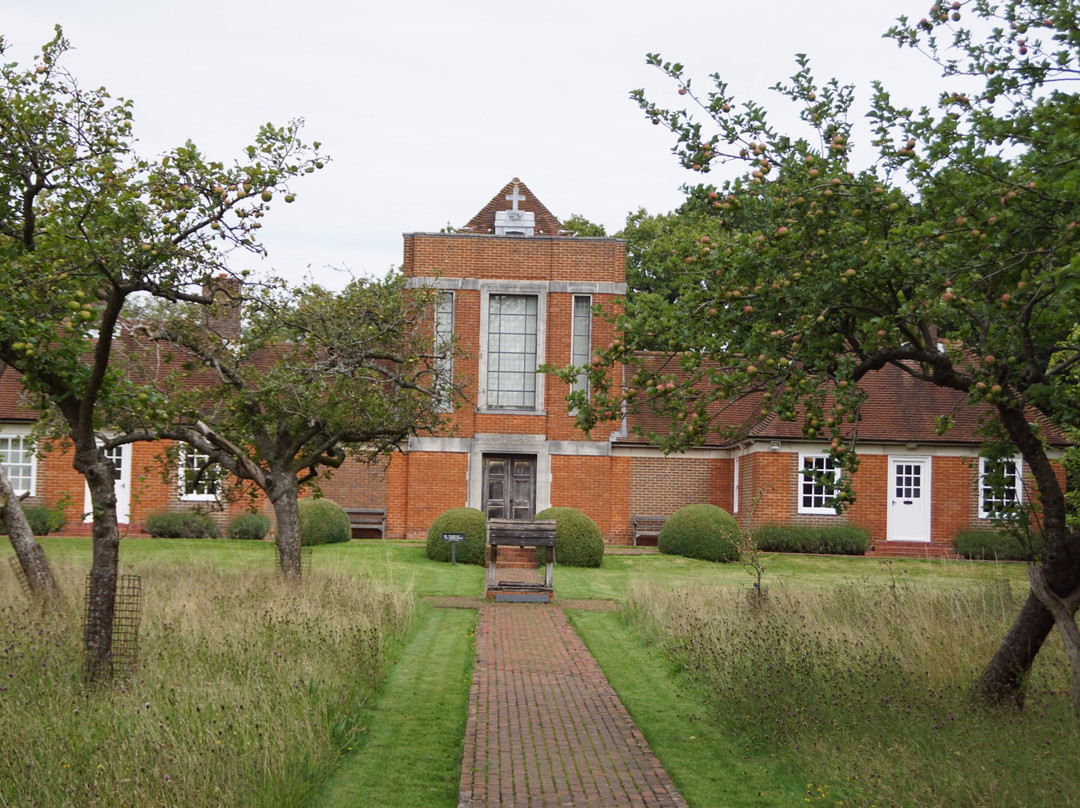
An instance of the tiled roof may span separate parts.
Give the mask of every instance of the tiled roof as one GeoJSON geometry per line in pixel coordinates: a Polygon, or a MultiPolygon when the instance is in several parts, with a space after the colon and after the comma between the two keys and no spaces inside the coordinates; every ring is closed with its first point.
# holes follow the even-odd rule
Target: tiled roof
{"type": "MultiPolygon", "coordinates": [[[[980,421],[993,412],[988,405],[970,404],[965,393],[945,388],[915,378],[896,366],[888,365],[883,369],[867,374],[859,384],[868,396],[859,411],[857,440],[861,443],[909,443],[947,445],[976,445],[982,442],[979,432],[980,421]],[[936,416],[952,416],[952,427],[939,435],[936,416]]],[[[711,434],[706,445],[730,445],[746,439],[768,440],[773,439],[804,440],[802,420],[784,421],[763,409],[760,392],[734,401],[719,403],[712,409],[716,424],[731,432],[734,438],[711,434]]],[[[628,414],[628,434],[619,443],[649,445],[650,441],[635,430],[662,435],[670,428],[666,418],[632,408],[628,414]]],[[[1040,422],[1043,435],[1051,445],[1064,446],[1070,443],[1066,435],[1033,410],[1031,418],[1040,422]]],[[[664,362],[664,356],[642,354],[641,358],[655,370],[664,362]]],[[[673,362],[665,369],[677,380],[685,377],[673,362]]],[[[832,407],[828,400],[826,410],[832,407]]]]}
{"type": "Polygon", "coordinates": [[[563,225],[517,177],[509,182],[465,225],[464,230],[477,234],[493,234],[495,230],[495,212],[510,210],[511,204],[507,199],[516,184],[519,194],[525,196],[518,204],[518,210],[533,212],[535,219],[536,235],[557,236],[563,225]]]}
{"type": "Polygon", "coordinates": [[[21,381],[21,374],[8,367],[0,377],[0,421],[37,421],[37,410],[30,403],[21,381]]]}
{"type": "MultiPolygon", "coordinates": [[[[184,390],[212,389],[220,381],[215,370],[202,363],[186,351],[170,344],[148,340],[130,321],[117,332],[113,347],[114,360],[118,363],[126,360],[128,371],[135,383],[143,384],[163,381],[168,376],[176,374],[184,390]]],[[[20,373],[8,367],[0,378],[0,421],[37,421],[38,414],[22,384],[20,373]]],[[[244,360],[245,367],[268,373],[288,349],[288,345],[282,344],[256,350],[244,360]]]]}

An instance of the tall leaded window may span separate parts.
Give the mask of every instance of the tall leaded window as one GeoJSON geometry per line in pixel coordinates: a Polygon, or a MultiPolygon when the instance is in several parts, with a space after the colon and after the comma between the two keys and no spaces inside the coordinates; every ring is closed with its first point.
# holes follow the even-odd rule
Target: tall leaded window
{"type": "Polygon", "coordinates": [[[493,295],[489,297],[486,396],[487,407],[494,409],[511,409],[532,410],[536,409],[536,391],[538,300],[535,295],[493,295]]]}
{"type": "Polygon", "coordinates": [[[180,453],[179,487],[180,499],[190,501],[206,501],[218,499],[220,485],[220,475],[218,469],[209,465],[210,460],[208,455],[190,446],[183,446],[180,453]]]}
{"type": "MultiPolygon", "coordinates": [[[[583,368],[589,364],[591,358],[592,316],[591,297],[586,295],[576,295],[573,299],[571,361],[572,365],[583,368]]],[[[572,391],[581,391],[587,394],[589,390],[588,374],[586,370],[581,370],[570,387],[572,391]]]]}
{"type": "Polygon", "coordinates": [[[28,493],[33,495],[35,486],[35,471],[36,465],[33,443],[28,434],[2,434],[0,438],[0,461],[14,491],[18,494],[28,493]]]}
{"type": "Polygon", "coordinates": [[[979,493],[979,518],[1005,518],[1014,514],[1021,503],[1021,465],[1019,459],[1007,459],[993,460],[986,458],[980,458],[979,493]]]}
{"type": "Polygon", "coordinates": [[[836,492],[840,470],[835,465],[831,456],[824,454],[800,454],[798,513],[808,514],[826,514],[835,515],[836,492]]]}
{"type": "Polygon", "coordinates": [[[439,292],[436,302],[434,324],[435,377],[434,384],[440,408],[445,411],[452,409],[453,355],[454,311],[454,293],[450,291],[439,292]]]}

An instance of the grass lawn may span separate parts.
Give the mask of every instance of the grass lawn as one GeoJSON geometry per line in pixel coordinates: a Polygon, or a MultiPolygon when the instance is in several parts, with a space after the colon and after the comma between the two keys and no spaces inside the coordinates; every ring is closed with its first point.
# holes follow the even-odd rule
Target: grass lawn
{"type": "MultiPolygon", "coordinates": [[[[333,806],[355,804],[441,808],[454,807],[468,697],[475,612],[432,608],[419,601],[420,596],[482,596],[483,569],[428,561],[422,543],[372,540],[311,548],[313,580],[369,581],[390,591],[408,592],[417,603],[407,640],[386,660],[386,678],[373,698],[347,702],[348,714],[325,716],[333,725],[351,727],[333,765],[307,766],[307,776],[319,771],[319,781],[298,790],[297,805],[333,806]]],[[[764,744],[742,724],[726,721],[712,681],[697,674],[678,651],[652,637],[646,642],[641,619],[629,624],[622,613],[574,611],[570,618],[691,806],[777,806],[833,800],[818,787],[814,760],[789,746],[764,744]]],[[[1006,582],[1019,592],[1025,584],[1024,565],[945,561],[898,560],[887,563],[867,558],[766,555],[764,584],[769,588],[787,594],[830,592],[846,585],[867,592],[979,592],[1006,582]]],[[[692,595],[749,590],[753,579],[742,567],[650,554],[623,554],[608,552],[600,569],[556,567],[555,586],[559,599],[601,599],[629,603],[670,600],[673,609],[692,595]]],[[[232,576],[244,581],[254,571],[275,569],[274,545],[257,541],[124,539],[121,545],[121,572],[143,575],[147,602],[164,601],[181,579],[205,573],[210,581],[232,576]]],[[[46,537],[41,542],[51,562],[65,569],[68,582],[80,582],[90,564],[90,540],[46,537]]],[[[41,718],[29,713],[22,719],[64,726],[46,710],[41,718]]],[[[164,606],[150,623],[165,628],[170,616],[164,606]]],[[[14,589],[10,573],[0,568],[5,588],[14,589]]],[[[0,556],[11,553],[6,540],[0,539],[0,556]]],[[[763,697],[760,712],[769,713],[770,699],[763,697]]]]}
{"type": "Polygon", "coordinates": [[[743,806],[747,808],[795,805],[803,800],[806,780],[787,760],[779,761],[772,755],[748,749],[730,729],[711,719],[706,709],[707,695],[702,688],[643,642],[618,614],[610,612],[571,611],[570,620],[600,664],[603,671],[680,792],[692,808],[716,806],[743,806]]]}
{"type": "MultiPolygon", "coordinates": [[[[1024,565],[1009,563],[898,559],[888,562],[863,557],[763,554],[765,569],[764,586],[827,588],[850,582],[887,585],[893,583],[938,589],[975,586],[1004,577],[1021,585],[1026,579],[1024,565]]],[[[750,587],[753,579],[739,564],[720,564],[657,554],[623,554],[608,552],[600,568],[555,567],[555,587],[558,598],[625,601],[635,586],[645,585],[674,589],[696,589],[702,587],[750,587]]],[[[355,540],[347,543],[314,547],[310,558],[313,570],[361,574],[422,596],[481,596],[483,591],[483,568],[463,564],[451,565],[426,559],[423,543],[370,540],[355,540]]],[[[188,567],[204,565],[223,570],[242,570],[259,564],[271,569],[275,562],[274,545],[262,541],[158,539],[130,538],[121,541],[121,572],[138,574],[143,566],[175,565],[188,567]]],[[[89,564],[91,555],[90,539],[46,537],[39,540],[52,560],[89,564]]],[[[0,553],[11,550],[5,539],[0,539],[0,553]]]]}
{"type": "Polygon", "coordinates": [[[473,658],[472,651],[477,612],[469,610],[427,608],[418,621],[417,628],[392,668],[374,704],[360,719],[364,726],[315,805],[321,808],[353,808],[358,805],[395,806],[402,808],[453,808],[457,805],[464,735],[473,658]]]}

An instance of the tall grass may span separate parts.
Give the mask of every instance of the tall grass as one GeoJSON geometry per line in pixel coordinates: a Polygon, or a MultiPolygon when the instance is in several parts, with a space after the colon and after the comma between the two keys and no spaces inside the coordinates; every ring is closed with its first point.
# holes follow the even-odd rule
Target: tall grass
{"type": "Polygon", "coordinates": [[[15,585],[0,587],[0,804],[33,806],[142,805],[167,806],[300,806],[319,786],[360,729],[355,720],[380,678],[386,649],[405,632],[412,610],[411,593],[392,591],[360,577],[313,573],[300,588],[280,582],[269,565],[249,571],[223,571],[197,566],[142,568],[145,609],[140,632],[138,666],[134,677],[103,689],[82,685],[79,626],[84,569],[60,568],[67,604],[62,614],[43,617],[30,611],[15,585]]]}
{"type": "Polygon", "coordinates": [[[742,588],[680,590],[640,587],[631,592],[627,610],[631,620],[712,694],[710,708],[714,718],[740,734],[750,748],[787,757],[809,775],[806,802],[842,806],[1067,806],[1080,804],[1080,772],[1075,763],[1080,734],[1072,719],[1068,695],[1068,667],[1056,638],[1049,642],[1030,678],[1025,710],[998,712],[975,705],[968,696],[971,684],[996,647],[1019,606],[1019,596],[1005,578],[981,587],[947,591],[855,583],[827,590],[773,588],[763,606],[756,606],[742,588]]]}

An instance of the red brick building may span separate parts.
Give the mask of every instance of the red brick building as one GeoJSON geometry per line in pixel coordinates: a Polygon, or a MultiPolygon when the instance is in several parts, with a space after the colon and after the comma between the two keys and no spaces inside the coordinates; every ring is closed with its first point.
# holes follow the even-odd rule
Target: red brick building
{"type": "MultiPolygon", "coordinates": [[[[605,318],[593,315],[595,305],[612,311],[625,291],[625,244],[615,238],[584,238],[570,234],[522,182],[513,179],[458,232],[405,234],[403,271],[411,286],[437,288],[440,297],[433,327],[438,338],[455,341],[459,352],[443,369],[467,390],[468,403],[451,413],[452,432],[413,438],[403,452],[378,467],[351,461],[319,485],[326,496],[349,508],[385,509],[387,538],[423,539],[434,517],[449,507],[475,506],[493,517],[526,518],[549,506],[579,507],[597,522],[608,542],[631,543],[634,514],[666,515],[686,504],[713,502],[745,520],[755,499],[755,524],[856,524],[870,531],[877,552],[943,552],[958,531],[989,524],[989,516],[1001,503],[984,484],[985,464],[979,457],[978,409],[967,406],[965,396],[914,380],[894,367],[879,371],[863,382],[870,397],[860,410],[858,450],[863,461],[852,482],[858,501],[841,516],[829,505],[829,491],[804,472],[831,473],[832,467],[823,443],[803,439],[800,424],[755,418],[759,402],[745,401],[725,415],[747,425],[739,441],[709,443],[680,455],[665,456],[634,429],[663,427],[636,413],[586,434],[576,429],[565,400],[569,385],[537,371],[541,365],[584,364],[616,335],[605,318]],[[934,416],[952,414],[954,428],[939,436],[934,416]]],[[[31,491],[32,501],[52,504],[67,496],[68,526],[82,524],[85,488],[62,451],[38,459],[28,452],[33,413],[19,407],[9,378],[0,388],[0,453],[17,489],[31,491]]],[[[116,455],[123,519],[137,532],[150,512],[213,504],[214,494],[187,482],[200,457],[183,453],[173,476],[163,482],[159,446],[137,443],[116,455]]],[[[1014,483],[1005,499],[1025,500],[1031,496],[1019,458],[1006,469],[1014,483]]],[[[1047,425],[1044,435],[1064,448],[1064,436],[1047,425]]]]}

